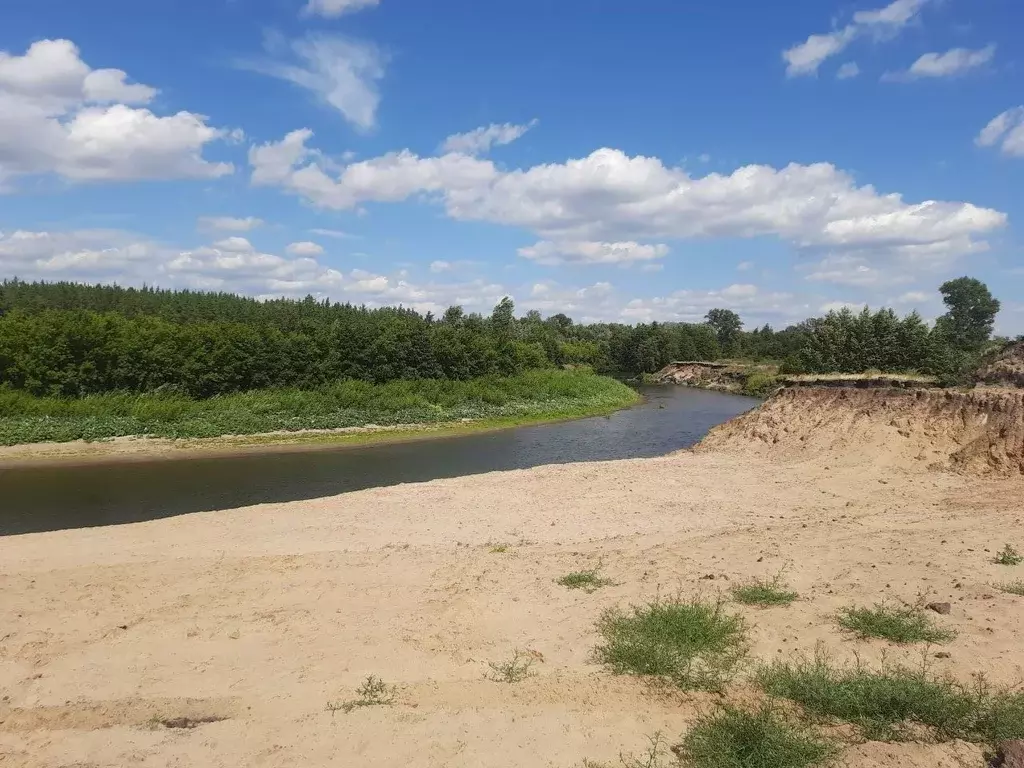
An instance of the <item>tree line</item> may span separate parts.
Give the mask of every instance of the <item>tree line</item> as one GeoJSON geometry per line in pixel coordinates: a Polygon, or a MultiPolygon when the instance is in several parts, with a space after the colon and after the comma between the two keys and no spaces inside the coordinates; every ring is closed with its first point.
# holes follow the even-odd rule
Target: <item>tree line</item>
{"type": "Polygon", "coordinates": [[[601,372],[634,375],[653,373],[674,360],[711,360],[728,357],[783,361],[788,372],[853,372],[873,368],[886,371],[916,370],[948,377],[963,369],[990,338],[999,303],[979,281],[962,278],[940,288],[950,311],[930,328],[915,312],[901,318],[890,309],[834,312],[777,331],[766,325],[746,332],[738,315],[727,309],[712,309],[702,323],[578,324],[562,313],[544,319],[535,310],[516,318],[513,302],[506,297],[487,316],[451,307],[440,318],[401,307],[376,309],[312,299],[263,301],[231,294],[10,280],[0,283],[0,386],[39,395],[73,397],[116,391],[133,392],[172,391],[198,398],[266,388],[312,389],[344,379],[380,383],[400,379],[466,380],[486,376],[511,376],[531,369],[582,364],[601,372]]]}

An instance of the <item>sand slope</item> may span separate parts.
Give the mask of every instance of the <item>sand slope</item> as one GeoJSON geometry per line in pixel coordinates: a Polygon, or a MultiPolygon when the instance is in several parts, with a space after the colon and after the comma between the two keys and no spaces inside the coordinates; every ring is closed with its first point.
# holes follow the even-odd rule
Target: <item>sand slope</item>
{"type": "Polygon", "coordinates": [[[820,459],[850,467],[868,465],[887,471],[900,470],[915,472],[930,469],[948,469],[974,475],[998,474],[1024,476],[1024,389],[992,389],[958,390],[873,388],[794,388],[783,390],[759,408],[714,429],[698,448],[699,452],[726,452],[735,455],[763,455],[778,460],[820,459]]]}
{"type": "MultiPolygon", "coordinates": [[[[620,752],[640,751],[657,729],[674,738],[714,699],[701,695],[660,695],[637,680],[612,676],[590,662],[595,620],[604,608],[674,591],[714,594],[738,579],[781,571],[804,598],[787,609],[739,609],[753,622],[754,656],[768,660],[825,646],[838,658],[920,659],[920,651],[852,641],[836,630],[831,616],[843,605],[925,594],[954,603],[952,614],[938,620],[960,632],[937,667],[965,677],[980,671],[1001,682],[1024,680],[1024,600],[993,590],[990,583],[1024,575],[990,563],[993,552],[1024,529],[1024,480],[916,470],[927,461],[887,467],[882,461],[852,463],[816,452],[781,456],[736,453],[718,433],[719,450],[656,459],[542,468],[359,492],[333,498],[195,515],[121,527],[0,538],[0,765],[7,766],[413,766],[579,766],[584,758],[615,763],[620,752]],[[369,673],[400,686],[396,706],[333,714],[324,710],[328,700],[345,699],[369,673]],[[513,686],[484,679],[488,661],[506,660],[518,648],[540,656],[535,677],[513,686]],[[600,562],[617,585],[588,596],[553,584],[558,575],[600,562]],[[183,718],[218,720],[189,729],[158,724],[183,718]],[[491,551],[497,541],[510,544],[504,554],[491,551]]],[[[980,751],[972,745],[865,745],[848,749],[843,763],[852,768],[890,768],[980,765],[980,751]]]]}

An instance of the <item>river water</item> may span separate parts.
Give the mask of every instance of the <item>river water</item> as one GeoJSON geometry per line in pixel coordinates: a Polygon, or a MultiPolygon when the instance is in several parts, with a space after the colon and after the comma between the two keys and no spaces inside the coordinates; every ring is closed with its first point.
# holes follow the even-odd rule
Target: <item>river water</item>
{"type": "Polygon", "coordinates": [[[696,443],[714,426],[758,405],[758,400],[729,394],[669,386],[641,388],[645,403],[607,416],[467,436],[355,447],[318,447],[312,450],[250,453],[241,455],[126,461],[80,465],[43,465],[0,469],[0,535],[130,523],[195,512],[323,497],[361,489],[549,464],[660,456],[696,443]]]}

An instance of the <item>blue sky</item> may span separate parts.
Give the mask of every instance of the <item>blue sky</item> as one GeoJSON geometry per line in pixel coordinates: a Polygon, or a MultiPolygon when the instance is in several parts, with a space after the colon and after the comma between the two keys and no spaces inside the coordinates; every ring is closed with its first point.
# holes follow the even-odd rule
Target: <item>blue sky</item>
{"type": "Polygon", "coordinates": [[[732,307],[748,322],[781,326],[843,304],[887,304],[933,317],[941,311],[936,288],[946,278],[967,273],[987,281],[1004,303],[999,331],[1024,333],[1024,120],[1019,30],[1024,29],[1024,6],[1015,0],[797,0],[783,4],[734,0],[700,6],[668,0],[521,0],[516,3],[402,0],[9,0],[0,31],[0,275],[228,290],[263,296],[311,294],[373,305],[400,303],[438,312],[453,302],[484,312],[506,293],[525,309],[608,321],[697,320],[712,306],[732,307]]]}

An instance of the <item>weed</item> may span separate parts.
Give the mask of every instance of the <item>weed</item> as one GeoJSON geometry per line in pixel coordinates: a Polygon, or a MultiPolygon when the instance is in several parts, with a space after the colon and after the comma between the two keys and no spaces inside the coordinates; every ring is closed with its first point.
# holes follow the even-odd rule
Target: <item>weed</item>
{"type": "Polygon", "coordinates": [[[704,716],[689,730],[677,751],[684,764],[693,768],[804,768],[822,764],[836,753],[836,746],[822,739],[808,728],[794,719],[781,713],[776,705],[766,704],[754,711],[726,706],[716,713],[704,716]]]}
{"type": "Polygon", "coordinates": [[[614,585],[613,581],[600,575],[601,564],[599,563],[597,567],[591,570],[584,570],[569,573],[556,580],[556,583],[569,589],[581,589],[589,594],[603,587],[614,585]]]}
{"type": "Polygon", "coordinates": [[[926,642],[933,643],[947,642],[955,638],[955,633],[935,625],[927,615],[922,605],[891,606],[884,603],[878,603],[872,608],[847,607],[841,610],[838,617],[838,622],[841,627],[856,634],[863,639],[875,637],[885,639],[898,643],[926,642]]]}
{"type": "Polygon", "coordinates": [[[1014,582],[1010,582],[994,585],[1000,590],[1006,593],[1024,597],[1024,580],[1014,582]]]}
{"type": "Polygon", "coordinates": [[[677,762],[671,751],[670,745],[661,732],[657,732],[649,738],[649,746],[641,755],[629,755],[621,754],[620,758],[623,768],[662,768],[664,761],[677,762]]]}
{"type": "Polygon", "coordinates": [[[1024,739],[1024,691],[1009,692],[1001,690],[987,695],[987,703],[978,719],[976,730],[984,742],[992,746],[1004,741],[1024,739]]]}
{"type": "Polygon", "coordinates": [[[393,704],[397,695],[397,688],[386,684],[379,678],[371,674],[356,691],[358,698],[346,701],[328,701],[326,709],[333,714],[340,710],[347,714],[357,708],[373,706],[388,706],[393,704]]]}
{"type": "Polygon", "coordinates": [[[742,617],[727,612],[722,601],[710,602],[695,599],[688,601],[658,599],[645,605],[632,607],[628,612],[617,608],[605,612],[597,624],[604,643],[595,649],[596,658],[617,673],[659,677],[684,689],[719,690],[735,674],[747,651],[746,627],[742,617]]]}
{"type": "Polygon", "coordinates": [[[487,679],[497,682],[503,682],[511,684],[518,683],[534,675],[531,668],[535,660],[530,654],[516,650],[509,661],[503,662],[488,662],[491,672],[487,675],[487,679]]]}
{"type": "Polygon", "coordinates": [[[999,554],[995,558],[993,563],[1006,566],[1015,566],[1024,563],[1024,557],[1017,552],[1012,545],[1007,543],[999,554]]]}
{"type": "Polygon", "coordinates": [[[789,605],[799,597],[798,593],[789,590],[783,579],[782,574],[778,574],[771,579],[757,579],[743,584],[735,585],[731,591],[734,599],[743,604],[765,607],[789,605]]]}
{"type": "Polygon", "coordinates": [[[951,677],[933,675],[925,661],[919,668],[885,665],[875,671],[862,665],[835,667],[819,652],[813,661],[779,662],[758,671],[757,680],[766,693],[798,702],[810,715],[849,722],[858,727],[865,738],[876,740],[917,740],[922,726],[937,740],[961,739],[991,743],[1024,735],[1024,695],[994,688],[981,676],[976,677],[973,685],[966,685],[951,677]]]}
{"type": "Polygon", "coordinates": [[[498,554],[502,554],[506,553],[509,549],[510,545],[506,543],[488,543],[490,553],[498,554]]]}

